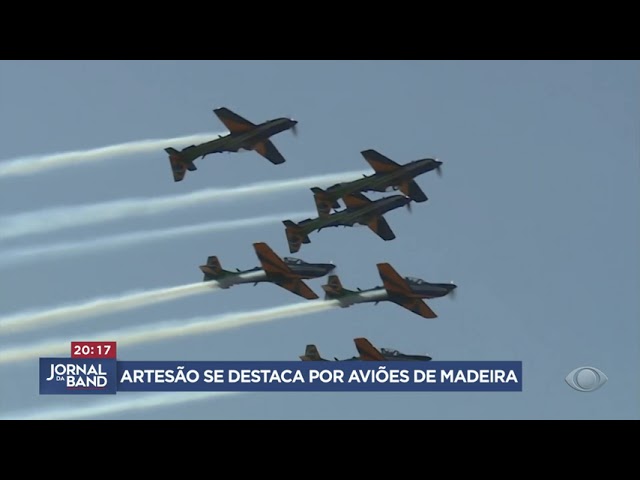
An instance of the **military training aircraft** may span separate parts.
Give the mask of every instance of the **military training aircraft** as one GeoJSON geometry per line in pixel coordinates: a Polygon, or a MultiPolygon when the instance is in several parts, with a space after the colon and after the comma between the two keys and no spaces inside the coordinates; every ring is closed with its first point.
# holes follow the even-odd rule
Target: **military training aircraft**
{"type": "Polygon", "coordinates": [[[361,154],[374,170],[374,174],[349,182],[336,184],[324,190],[318,187],[311,188],[320,210],[324,213],[328,213],[332,210],[340,207],[338,200],[348,194],[356,192],[385,192],[390,189],[399,190],[413,201],[417,203],[426,202],[428,198],[415,181],[415,177],[424,173],[434,170],[440,175],[442,162],[431,158],[415,160],[403,165],[397,163],[373,149],[361,151],[361,154]]]}
{"type": "MultiPolygon", "coordinates": [[[[379,350],[371,344],[371,342],[365,338],[356,338],[354,340],[359,356],[354,357],[342,360],[334,357],[334,361],[430,361],[433,357],[426,355],[410,355],[404,354],[394,349],[382,348],[379,350]]],[[[330,361],[321,357],[316,346],[312,344],[306,346],[305,354],[299,357],[303,361],[330,361]]]]}
{"type": "Polygon", "coordinates": [[[320,298],[301,280],[318,278],[326,275],[335,269],[335,265],[330,263],[308,263],[296,258],[288,257],[281,259],[266,243],[260,242],[252,244],[262,266],[246,270],[236,269],[235,272],[222,269],[220,262],[216,256],[209,256],[206,264],[199,267],[204,274],[203,281],[217,281],[220,287],[225,289],[237,284],[252,283],[256,285],[262,282],[273,283],[309,300],[320,298]]]}
{"type": "Polygon", "coordinates": [[[316,204],[319,216],[315,218],[303,220],[297,224],[290,220],[283,221],[291,254],[299,251],[301,244],[310,244],[309,233],[330,227],[345,226],[351,227],[357,224],[367,226],[382,239],[386,241],[393,240],[396,236],[383,216],[387,212],[403,206],[410,208],[411,199],[402,195],[394,195],[385,197],[378,200],[372,201],[361,193],[352,193],[344,197],[346,209],[332,213],[322,213],[320,205],[316,204]]]}
{"type": "Polygon", "coordinates": [[[378,263],[377,268],[384,285],[365,290],[358,288],[357,291],[345,289],[337,275],[329,275],[328,283],[322,286],[326,300],[338,300],[341,307],[347,307],[357,303],[364,303],[373,302],[377,304],[381,301],[389,301],[407,309],[420,316],[430,319],[437,318],[436,313],[421,299],[429,299],[443,297],[453,292],[458,287],[452,283],[431,283],[415,277],[401,277],[389,263],[378,263]]]}
{"type": "Polygon", "coordinates": [[[216,139],[197,145],[188,146],[179,152],[171,147],[164,149],[168,153],[175,183],[182,181],[187,171],[197,171],[194,161],[200,157],[215,153],[228,152],[237,152],[241,150],[254,150],[275,165],[283,164],[286,160],[269,139],[271,136],[290,129],[296,134],[296,126],[298,122],[292,119],[282,117],[266,121],[260,124],[255,124],[226,108],[222,107],[212,110],[231,133],[225,135],[221,135],[216,139]]]}

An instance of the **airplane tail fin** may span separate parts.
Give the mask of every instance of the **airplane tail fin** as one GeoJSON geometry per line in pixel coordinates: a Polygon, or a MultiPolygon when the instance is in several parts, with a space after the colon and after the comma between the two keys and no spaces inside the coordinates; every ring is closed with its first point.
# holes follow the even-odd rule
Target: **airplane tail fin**
{"type": "Polygon", "coordinates": [[[328,284],[322,285],[322,289],[325,291],[325,300],[335,299],[340,297],[344,294],[345,290],[338,276],[334,274],[328,276],[327,283],[328,284]]]}
{"type": "Polygon", "coordinates": [[[324,360],[320,355],[318,350],[316,346],[312,344],[308,345],[307,345],[305,350],[305,354],[299,357],[302,361],[320,361],[324,360]]]}
{"type": "Polygon", "coordinates": [[[206,264],[199,267],[204,274],[203,281],[210,281],[215,280],[221,276],[225,272],[217,256],[209,256],[206,264]]]}
{"type": "Polygon", "coordinates": [[[375,347],[374,347],[369,340],[363,337],[353,339],[357,350],[360,356],[361,360],[378,361],[384,361],[385,359],[384,355],[375,347]]]}
{"type": "Polygon", "coordinates": [[[289,246],[290,253],[295,253],[299,251],[303,243],[306,244],[310,243],[310,240],[307,234],[301,226],[290,220],[284,220],[283,223],[286,228],[285,232],[289,246]]]}
{"type": "MultiPolygon", "coordinates": [[[[170,164],[174,178],[174,181],[178,182],[182,180],[186,174],[186,171],[193,171],[198,170],[192,160],[187,161],[187,160],[182,153],[171,147],[169,147],[164,149],[169,156],[170,164]]],[[[183,152],[191,148],[196,147],[192,145],[183,151],[183,152]]]]}
{"type": "Polygon", "coordinates": [[[340,205],[335,198],[326,191],[318,187],[312,187],[311,190],[314,194],[314,198],[318,215],[322,217],[327,216],[330,214],[332,208],[340,208],[340,205]]]}

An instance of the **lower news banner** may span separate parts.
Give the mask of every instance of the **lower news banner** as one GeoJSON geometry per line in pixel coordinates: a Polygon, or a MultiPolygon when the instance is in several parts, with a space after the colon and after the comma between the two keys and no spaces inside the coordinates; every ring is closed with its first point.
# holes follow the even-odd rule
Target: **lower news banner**
{"type": "Polygon", "coordinates": [[[273,361],[187,361],[120,361],[114,358],[40,358],[40,394],[115,394],[119,392],[175,392],[198,391],[275,392],[312,391],[316,392],[391,391],[445,391],[454,392],[485,391],[522,392],[522,361],[430,361],[428,365],[423,362],[383,362],[371,361],[329,362],[273,361]]]}

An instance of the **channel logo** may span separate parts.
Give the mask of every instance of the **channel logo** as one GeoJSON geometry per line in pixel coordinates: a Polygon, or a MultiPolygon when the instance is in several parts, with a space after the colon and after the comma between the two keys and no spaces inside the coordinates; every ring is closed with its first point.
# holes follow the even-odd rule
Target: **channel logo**
{"type": "Polygon", "coordinates": [[[66,395],[73,394],[117,394],[117,363],[116,359],[40,358],[40,394],[62,394],[66,395]]]}

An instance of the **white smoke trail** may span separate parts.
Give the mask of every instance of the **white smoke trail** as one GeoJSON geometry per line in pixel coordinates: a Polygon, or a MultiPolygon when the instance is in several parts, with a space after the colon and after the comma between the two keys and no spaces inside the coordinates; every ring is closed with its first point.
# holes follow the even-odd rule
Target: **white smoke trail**
{"type": "Polygon", "coordinates": [[[211,132],[171,138],[141,140],[86,150],[73,151],[44,155],[34,155],[0,162],[0,178],[33,174],[51,169],[97,162],[114,157],[158,151],[161,156],[168,157],[162,150],[168,147],[178,147],[187,146],[194,143],[201,143],[215,138],[220,134],[211,132]]]}
{"type": "Polygon", "coordinates": [[[243,228],[251,228],[275,222],[280,222],[284,219],[313,216],[315,212],[287,212],[276,215],[271,215],[233,220],[221,221],[162,229],[148,230],[128,233],[86,240],[71,242],[64,242],[4,250],[0,258],[0,268],[21,263],[36,262],[41,262],[62,256],[68,256],[120,248],[153,241],[169,240],[176,237],[213,232],[221,232],[243,228]]]}
{"type": "MultiPolygon", "coordinates": [[[[200,317],[189,320],[180,319],[133,328],[123,329],[97,334],[83,339],[87,341],[116,341],[119,348],[123,346],[148,343],[178,337],[223,331],[258,323],[262,323],[293,316],[297,316],[315,313],[329,309],[339,307],[340,303],[336,300],[314,300],[290,305],[252,311],[221,315],[213,317],[200,317]]],[[[70,339],[54,339],[39,343],[0,350],[0,364],[5,363],[17,362],[36,358],[68,353],[70,343],[70,339]]]]}
{"type": "Polygon", "coordinates": [[[327,182],[342,181],[364,173],[360,171],[354,171],[256,183],[236,187],[207,189],[184,194],[150,198],[132,198],[80,206],[63,206],[12,215],[0,218],[0,240],[13,238],[31,234],[39,234],[67,228],[90,225],[132,217],[159,214],[187,207],[209,205],[213,202],[236,199],[245,199],[252,196],[281,192],[292,189],[307,188],[327,182]]]}
{"type": "Polygon", "coordinates": [[[115,296],[89,300],[81,303],[72,304],[50,309],[19,313],[4,317],[0,317],[0,333],[11,333],[36,327],[59,323],[70,322],[99,315],[128,310],[152,304],[173,300],[187,296],[205,292],[218,288],[215,281],[201,282],[173,287],[160,288],[152,290],[129,292],[115,296]]]}
{"type": "Polygon", "coordinates": [[[171,392],[149,393],[138,396],[135,392],[127,392],[126,396],[133,394],[134,398],[121,398],[115,399],[111,398],[107,401],[101,401],[91,405],[83,406],[66,406],[61,408],[45,410],[41,409],[10,414],[0,417],[0,420],[66,420],[98,417],[131,411],[142,410],[146,413],[148,409],[192,402],[202,401],[208,399],[219,399],[248,392],[171,392]]]}

